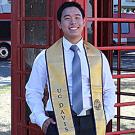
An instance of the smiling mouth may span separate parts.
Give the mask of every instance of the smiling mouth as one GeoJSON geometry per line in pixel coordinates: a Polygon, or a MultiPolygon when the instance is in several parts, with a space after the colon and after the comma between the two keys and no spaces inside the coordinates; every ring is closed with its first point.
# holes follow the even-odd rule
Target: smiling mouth
{"type": "Polygon", "coordinates": [[[80,27],[70,27],[72,28],[68,28],[71,30],[76,30],[80,27]]]}

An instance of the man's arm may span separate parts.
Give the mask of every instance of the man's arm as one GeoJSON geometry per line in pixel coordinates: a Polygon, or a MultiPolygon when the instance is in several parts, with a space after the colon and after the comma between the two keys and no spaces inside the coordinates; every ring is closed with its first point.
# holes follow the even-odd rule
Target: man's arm
{"type": "Polygon", "coordinates": [[[43,97],[43,96],[45,85],[47,82],[47,74],[46,70],[45,55],[45,51],[42,51],[37,57],[34,62],[33,65],[29,80],[26,85],[26,99],[28,106],[29,106],[32,113],[31,112],[30,118],[32,123],[36,123],[38,125],[42,128],[42,126],[45,120],[49,119],[48,118],[45,114],[44,107],[44,105],[42,101],[43,97]]]}
{"type": "Polygon", "coordinates": [[[103,96],[104,106],[106,118],[107,123],[113,118],[115,114],[115,110],[114,106],[116,97],[115,94],[116,88],[114,84],[114,81],[113,81],[110,69],[109,64],[104,54],[102,55],[103,57],[103,96]]]}

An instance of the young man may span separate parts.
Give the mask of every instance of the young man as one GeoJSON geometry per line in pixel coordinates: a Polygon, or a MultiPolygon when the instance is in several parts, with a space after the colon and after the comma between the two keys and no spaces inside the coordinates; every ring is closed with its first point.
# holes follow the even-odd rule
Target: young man
{"type": "Polygon", "coordinates": [[[106,125],[114,116],[115,90],[115,86],[110,71],[108,62],[104,54],[91,45],[85,41],[83,41],[82,34],[83,29],[85,25],[85,16],[84,11],[78,3],[74,2],[66,2],[62,4],[57,13],[58,26],[63,32],[63,37],[55,43],[48,49],[41,52],[37,57],[34,62],[31,74],[28,82],[26,86],[26,100],[32,112],[30,116],[31,122],[35,123],[41,127],[43,131],[46,135],[105,135],[106,125]],[[49,97],[47,104],[44,112],[44,105],[42,101],[44,91],[46,84],[48,85],[49,97]]]}

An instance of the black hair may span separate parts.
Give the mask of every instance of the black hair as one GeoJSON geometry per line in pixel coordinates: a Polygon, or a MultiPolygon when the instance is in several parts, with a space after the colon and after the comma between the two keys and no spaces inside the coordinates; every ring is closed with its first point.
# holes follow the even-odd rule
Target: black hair
{"type": "Polygon", "coordinates": [[[59,8],[57,12],[57,20],[61,22],[61,18],[63,10],[66,8],[71,7],[75,7],[79,9],[81,13],[83,18],[85,17],[85,14],[83,9],[79,3],[75,2],[66,2],[62,4],[59,8]]]}

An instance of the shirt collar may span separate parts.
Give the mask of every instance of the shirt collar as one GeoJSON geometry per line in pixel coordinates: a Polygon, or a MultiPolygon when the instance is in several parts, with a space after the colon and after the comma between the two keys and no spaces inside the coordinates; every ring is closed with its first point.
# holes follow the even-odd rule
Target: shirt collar
{"type": "MultiPolygon", "coordinates": [[[[63,46],[66,51],[69,51],[71,46],[74,45],[72,43],[68,41],[64,36],[63,39],[63,46]]],[[[81,52],[83,49],[83,38],[76,44],[81,52]]]]}

